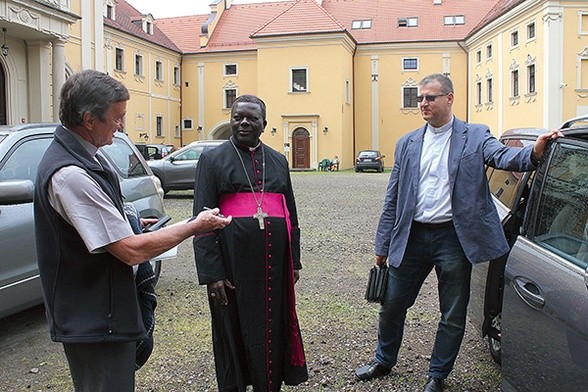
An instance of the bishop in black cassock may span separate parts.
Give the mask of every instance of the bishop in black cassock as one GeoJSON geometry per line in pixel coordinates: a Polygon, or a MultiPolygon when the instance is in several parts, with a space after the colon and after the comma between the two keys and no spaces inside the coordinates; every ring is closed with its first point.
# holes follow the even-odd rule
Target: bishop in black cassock
{"type": "Polygon", "coordinates": [[[295,203],[287,161],[283,155],[260,142],[259,137],[265,125],[265,106],[261,116],[256,97],[251,98],[253,102],[237,100],[233,106],[231,120],[233,135],[229,141],[202,154],[197,165],[194,198],[194,215],[206,208],[220,207],[222,214],[233,216],[233,222],[222,231],[195,237],[193,242],[197,272],[200,284],[207,284],[212,321],[213,342],[217,379],[220,391],[245,391],[248,385],[253,385],[254,391],[279,391],[283,382],[289,385],[296,385],[309,379],[295,307],[294,284],[296,271],[300,270],[300,233],[295,203]]]}

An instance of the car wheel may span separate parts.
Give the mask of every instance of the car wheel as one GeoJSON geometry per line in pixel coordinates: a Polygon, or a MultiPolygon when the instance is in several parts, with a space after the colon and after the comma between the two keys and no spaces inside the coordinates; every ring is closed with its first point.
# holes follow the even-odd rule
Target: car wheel
{"type": "Polygon", "coordinates": [[[493,359],[497,364],[501,365],[501,315],[499,314],[492,320],[489,334],[488,335],[488,342],[489,350],[493,359]]]}
{"type": "Polygon", "coordinates": [[[359,172],[360,171],[359,168],[356,167],[355,170],[355,172],[359,172]]]}
{"type": "Polygon", "coordinates": [[[161,260],[157,260],[155,261],[151,260],[150,262],[155,276],[155,284],[156,284],[159,278],[161,271],[161,260]]]}

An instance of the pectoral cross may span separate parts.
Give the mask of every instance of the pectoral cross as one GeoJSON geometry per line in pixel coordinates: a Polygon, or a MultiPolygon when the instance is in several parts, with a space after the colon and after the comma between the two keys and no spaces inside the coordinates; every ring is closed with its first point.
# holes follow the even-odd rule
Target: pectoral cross
{"type": "Polygon", "coordinates": [[[264,230],[265,226],[264,223],[264,218],[268,217],[268,214],[262,211],[262,210],[261,206],[258,206],[257,211],[257,213],[252,216],[253,218],[258,219],[259,225],[260,230],[264,230]]]}

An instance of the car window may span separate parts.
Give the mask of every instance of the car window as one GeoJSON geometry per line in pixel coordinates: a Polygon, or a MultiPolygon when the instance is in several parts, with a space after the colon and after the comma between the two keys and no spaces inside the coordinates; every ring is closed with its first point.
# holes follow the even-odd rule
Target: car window
{"type": "Polygon", "coordinates": [[[204,148],[203,146],[195,146],[197,147],[190,148],[175,156],[175,160],[198,160],[204,148]]]}
{"type": "Polygon", "coordinates": [[[158,148],[154,146],[147,146],[147,151],[148,159],[161,159],[162,157],[158,150],[158,148]]]}
{"type": "Polygon", "coordinates": [[[139,158],[127,143],[123,140],[115,137],[112,144],[101,147],[101,149],[109,161],[114,167],[116,171],[120,174],[123,179],[147,175],[147,171],[141,162],[139,158]]]}
{"type": "Polygon", "coordinates": [[[44,138],[29,138],[16,145],[12,150],[0,168],[0,181],[15,180],[30,180],[35,183],[38,165],[46,150],[53,139],[53,136],[44,138]]]}
{"type": "Polygon", "coordinates": [[[588,268],[588,149],[578,145],[559,143],[553,153],[546,176],[537,212],[537,220],[534,241],[576,264],[582,268],[588,268]]]}
{"type": "MultiPolygon", "coordinates": [[[[509,208],[513,207],[514,200],[517,195],[517,190],[519,189],[521,181],[524,179],[524,172],[505,171],[488,167],[487,171],[487,175],[489,178],[489,186],[493,195],[505,205],[509,208]]],[[[521,147],[535,143],[532,140],[508,139],[504,144],[508,146],[521,147]]],[[[530,184],[532,179],[533,173],[526,183],[524,184],[530,184]]]]}
{"type": "Polygon", "coordinates": [[[373,158],[377,156],[377,153],[374,151],[363,151],[365,152],[360,152],[359,155],[360,158],[373,158]]]}

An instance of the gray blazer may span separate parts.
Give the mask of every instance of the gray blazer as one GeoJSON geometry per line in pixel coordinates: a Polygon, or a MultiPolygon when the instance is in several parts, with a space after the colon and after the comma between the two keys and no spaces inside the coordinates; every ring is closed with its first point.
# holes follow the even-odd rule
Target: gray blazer
{"type": "MultiPolygon", "coordinates": [[[[530,171],[536,168],[531,159],[533,146],[522,147],[506,147],[493,136],[486,125],[468,124],[454,117],[448,162],[453,222],[463,249],[469,261],[474,264],[495,259],[507,253],[509,249],[496,208],[492,200],[485,171],[485,164],[500,169],[518,171],[530,171]]],[[[376,255],[387,255],[389,265],[397,267],[401,264],[406,248],[415,212],[421,153],[426,125],[400,138],[396,146],[394,164],[388,185],[383,210],[376,233],[375,250],[376,255]]]]}

